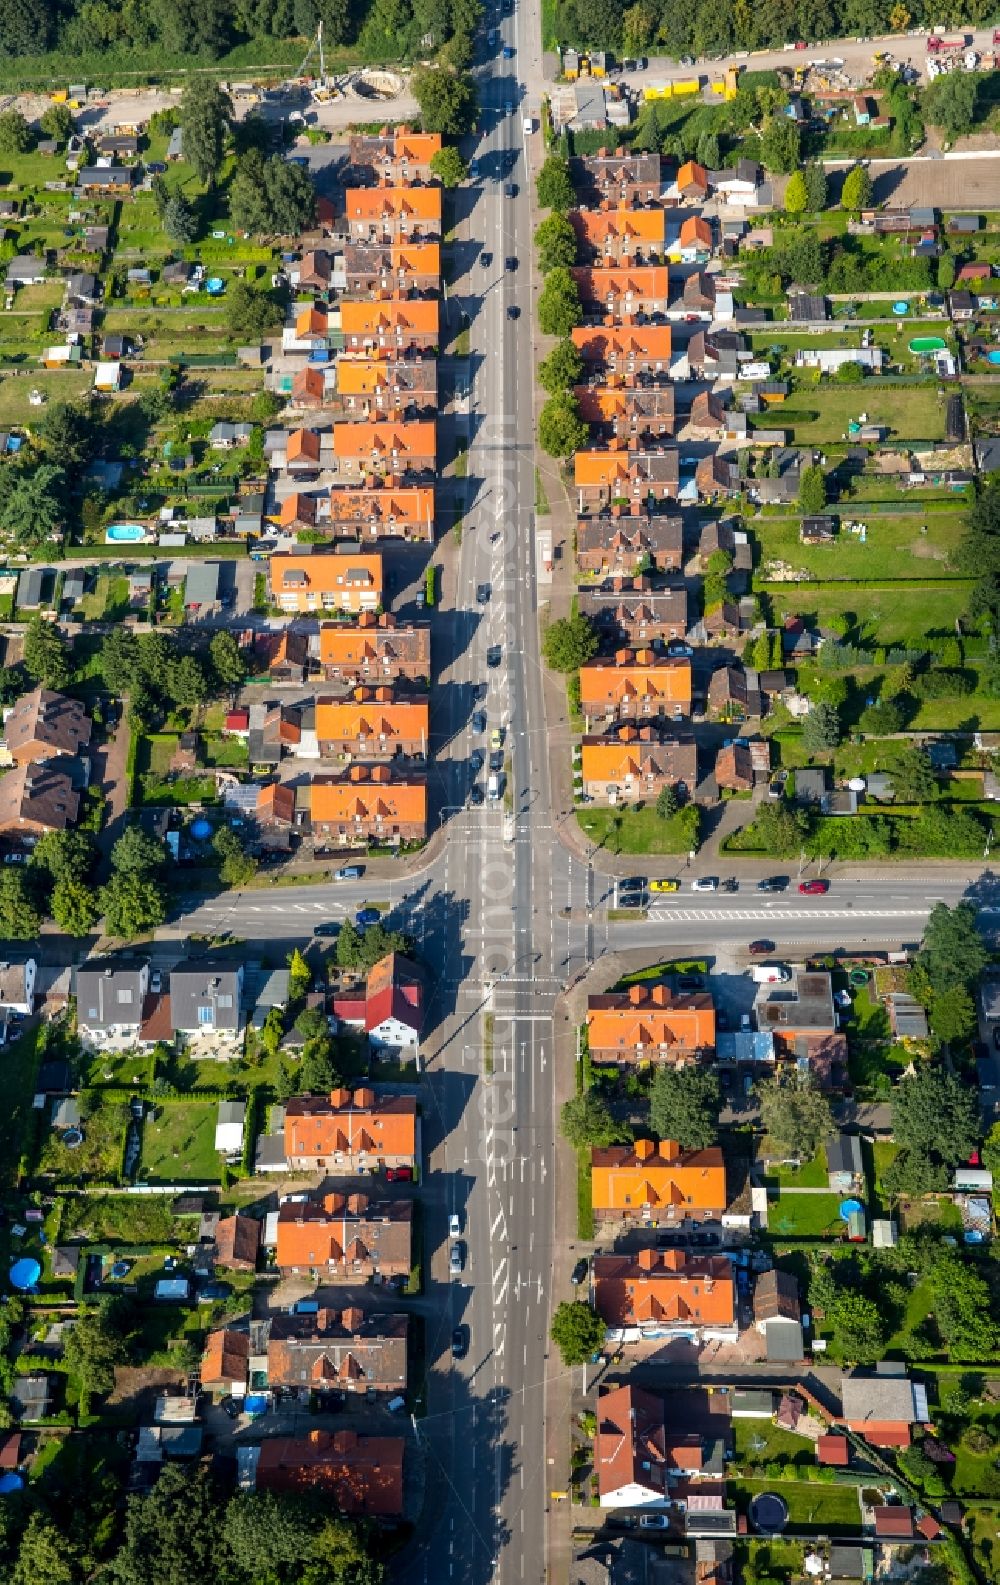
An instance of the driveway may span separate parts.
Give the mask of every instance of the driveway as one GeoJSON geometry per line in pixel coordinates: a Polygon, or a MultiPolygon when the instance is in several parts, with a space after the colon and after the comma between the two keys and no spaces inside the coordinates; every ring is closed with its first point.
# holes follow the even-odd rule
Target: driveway
{"type": "Polygon", "coordinates": [[[111,848],[122,833],[129,804],[129,791],[127,771],[130,731],[126,721],[128,706],[128,700],[123,698],[121,717],[114,737],[96,750],[92,756],[92,784],[100,786],[105,798],[105,811],[103,825],[97,839],[100,856],[99,870],[102,879],[106,879],[111,848]]]}

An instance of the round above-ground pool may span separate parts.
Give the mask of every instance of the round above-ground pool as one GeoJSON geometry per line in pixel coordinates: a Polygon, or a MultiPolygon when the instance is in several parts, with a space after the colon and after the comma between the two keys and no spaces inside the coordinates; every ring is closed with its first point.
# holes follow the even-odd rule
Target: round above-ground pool
{"type": "Polygon", "coordinates": [[[212,826],[210,821],[200,815],[192,823],[190,829],[190,835],[196,840],[202,841],[208,838],[211,834],[212,830],[212,826]]]}
{"type": "Polygon", "coordinates": [[[901,300],[893,303],[892,308],[893,313],[901,317],[907,315],[909,311],[909,302],[901,300]]]}
{"type": "Polygon", "coordinates": [[[862,1202],[855,1198],[847,1198],[840,1203],[839,1210],[839,1217],[846,1222],[852,1214],[860,1212],[864,1209],[862,1202]]]}
{"type": "Polygon", "coordinates": [[[70,1128],[65,1130],[62,1136],[62,1141],[65,1147],[69,1149],[74,1149],[79,1148],[83,1141],[84,1137],[82,1130],[79,1128],[70,1128]]]}
{"type": "Polygon", "coordinates": [[[937,352],[945,350],[947,344],[943,338],[935,336],[915,337],[909,344],[909,351],[920,354],[937,352]]]}
{"type": "Polygon", "coordinates": [[[34,1258],[26,1257],[18,1260],[11,1266],[9,1273],[9,1279],[11,1286],[20,1291],[27,1291],[33,1289],[39,1280],[41,1273],[40,1263],[34,1258]]]}
{"type": "Polygon", "coordinates": [[[205,286],[206,292],[210,295],[220,295],[224,290],[225,283],[223,279],[219,277],[211,277],[206,281],[205,286]]]}
{"type": "Polygon", "coordinates": [[[987,355],[987,361],[992,365],[1000,365],[1000,350],[992,350],[987,355]]]}
{"type": "Polygon", "coordinates": [[[12,1471],[0,1476],[0,1495],[5,1495],[23,1489],[24,1479],[19,1473],[12,1471]]]}
{"type": "Polygon", "coordinates": [[[130,1269],[130,1262],[126,1260],[118,1260],[113,1263],[110,1274],[113,1279],[120,1280],[127,1276],[130,1269]]]}
{"type": "Polygon", "coordinates": [[[867,969],[855,968],[849,972],[849,983],[856,988],[860,988],[868,983],[869,975],[867,969]]]}
{"type": "Polygon", "coordinates": [[[145,538],[146,530],[141,524],[129,523],[118,523],[107,526],[105,538],[107,542],[113,543],[124,542],[139,542],[145,538]]]}
{"type": "Polygon", "coordinates": [[[774,1535],[784,1530],[788,1521],[788,1508],[785,1500],[776,1493],[762,1492],[753,1498],[750,1505],[750,1518],[753,1529],[759,1533],[774,1535]]]}

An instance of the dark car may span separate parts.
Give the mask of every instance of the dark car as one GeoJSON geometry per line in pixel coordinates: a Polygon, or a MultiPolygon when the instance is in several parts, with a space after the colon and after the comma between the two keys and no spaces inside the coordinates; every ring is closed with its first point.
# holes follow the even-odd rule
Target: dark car
{"type": "Polygon", "coordinates": [[[386,1167],[385,1177],[388,1182],[409,1182],[413,1181],[413,1168],[404,1165],[396,1167],[386,1167]]]}
{"type": "Polygon", "coordinates": [[[787,888],[788,882],[787,877],[772,876],[763,879],[757,882],[756,889],[759,892],[773,893],[782,891],[787,888]]]}
{"type": "Polygon", "coordinates": [[[472,729],[478,733],[485,733],[487,726],[487,720],[486,713],[481,710],[476,710],[472,717],[472,729]]]}
{"type": "Polygon", "coordinates": [[[510,320],[517,320],[520,315],[520,308],[515,304],[510,304],[507,309],[507,318],[510,320]]]}
{"type": "Polygon", "coordinates": [[[822,895],[829,891],[829,881],[816,878],[800,883],[798,889],[801,894],[810,895],[822,895]]]}
{"type": "Polygon", "coordinates": [[[318,937],[336,937],[340,931],[340,922],[329,921],[318,924],[313,927],[313,934],[318,937]]]}
{"type": "Polygon", "coordinates": [[[479,806],[483,804],[484,800],[483,788],[477,783],[472,785],[470,792],[470,801],[473,806],[479,806]]]}
{"type": "Polygon", "coordinates": [[[773,941],[765,938],[760,938],[749,943],[748,952],[752,955],[767,955],[775,950],[775,945],[773,941]]]}
{"type": "Polygon", "coordinates": [[[496,773],[502,771],[503,767],[503,754],[501,750],[497,750],[490,753],[489,764],[490,771],[496,773]]]}
{"type": "Polygon", "coordinates": [[[517,197],[519,192],[518,184],[514,182],[507,183],[506,192],[506,197],[513,199],[517,197]]]}
{"type": "Polygon", "coordinates": [[[589,1261],[585,1258],[581,1258],[575,1265],[571,1274],[570,1281],[573,1286],[580,1286],[585,1280],[589,1271],[589,1261]]]}
{"type": "Polygon", "coordinates": [[[452,1357],[456,1359],[463,1359],[467,1353],[468,1345],[467,1327],[459,1326],[453,1329],[451,1340],[451,1349],[452,1357]]]}
{"type": "Polygon", "coordinates": [[[491,585],[488,583],[480,583],[477,587],[476,599],[479,604],[484,605],[490,600],[491,594],[491,585]]]}
{"type": "Polygon", "coordinates": [[[482,768],[484,762],[483,755],[479,750],[474,750],[470,756],[470,767],[473,773],[478,773],[482,768]]]}
{"type": "Polygon", "coordinates": [[[208,1282],[197,1291],[197,1303],[208,1303],[223,1302],[232,1296],[233,1289],[230,1284],[223,1282],[208,1282]]]}
{"type": "Polygon", "coordinates": [[[242,1411],[238,1402],[231,1396],[226,1396],[220,1401],[220,1406],[225,1414],[233,1420],[238,1419],[242,1411]]]}
{"type": "Polygon", "coordinates": [[[492,669],[496,669],[500,666],[502,658],[502,647],[499,645],[494,645],[487,648],[486,657],[487,666],[492,669]]]}
{"type": "Polygon", "coordinates": [[[733,878],[727,878],[722,881],[720,888],[723,892],[734,893],[738,891],[739,887],[739,883],[737,879],[733,878]]]}
{"type": "Polygon", "coordinates": [[[505,269],[510,272],[516,271],[518,267],[518,258],[515,256],[507,256],[505,259],[505,269]]]}
{"type": "Polygon", "coordinates": [[[493,256],[491,251],[485,250],[480,254],[480,263],[482,267],[487,268],[492,265],[493,256]]]}
{"type": "Polygon", "coordinates": [[[357,925],[362,927],[374,924],[379,922],[381,915],[377,909],[366,908],[359,911],[356,917],[356,921],[357,925]]]}

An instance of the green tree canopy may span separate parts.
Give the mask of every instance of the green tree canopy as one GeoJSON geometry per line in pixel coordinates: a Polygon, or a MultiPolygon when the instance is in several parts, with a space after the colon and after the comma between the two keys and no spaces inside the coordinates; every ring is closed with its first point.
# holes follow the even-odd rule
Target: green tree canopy
{"type": "Polygon", "coordinates": [[[259,867],[258,860],[245,849],[236,832],[226,825],[221,825],[215,832],[212,842],[213,849],[219,861],[219,878],[222,885],[233,888],[245,887],[256,875],[259,867]]]}
{"type": "Polygon", "coordinates": [[[534,243],[537,251],[539,270],[543,275],[557,267],[571,267],[577,263],[578,242],[575,230],[564,214],[560,212],[553,212],[540,222],[534,233],[534,243]]]}
{"type": "Polygon", "coordinates": [[[987,965],[989,956],[978,927],[976,910],[970,903],[960,903],[951,909],[945,903],[936,903],[928,918],[921,948],[916,963],[934,992],[945,992],[955,984],[971,987],[987,965]]]}
{"type": "Polygon", "coordinates": [[[184,247],[193,243],[198,233],[199,226],[197,216],[194,209],[182,192],[172,192],[166,201],[161,217],[161,223],[167,239],[177,247],[184,247]]]}
{"type": "Polygon", "coordinates": [[[95,436],[93,417],[88,404],[58,401],[46,408],[37,427],[37,434],[43,444],[46,456],[58,469],[70,470],[88,460],[93,448],[95,436]]]}
{"type": "Polygon", "coordinates": [[[207,75],[192,74],[188,78],[179,105],[179,121],[182,131],[184,159],[194,167],[199,180],[209,187],[214,185],[221,164],[227,135],[232,122],[232,104],[217,81],[207,75]]]}
{"type": "Polygon", "coordinates": [[[899,802],[905,804],[931,802],[937,796],[937,784],[933,769],[927,756],[921,748],[909,745],[901,745],[894,749],[887,767],[892,783],[894,793],[899,802]]]}
{"type": "Polygon", "coordinates": [[[34,681],[52,689],[61,689],[69,682],[70,669],[66,645],[57,626],[46,621],[39,613],[31,618],[25,632],[23,656],[24,667],[34,681]]]}
{"type": "Polygon", "coordinates": [[[760,847],[770,858],[795,858],[800,853],[809,833],[809,821],[805,812],[792,809],[786,803],[769,801],[761,804],[753,823],[753,832],[760,847]]]}
{"type": "Polygon", "coordinates": [[[601,1148],[620,1141],[628,1132],[613,1117],[604,1099],[591,1088],[573,1096],[562,1105],[560,1116],[560,1127],[565,1138],[576,1149],[592,1147],[601,1148]]]}
{"type": "Polygon", "coordinates": [[[857,212],[870,207],[873,195],[872,181],[867,169],[861,165],[855,165],[845,175],[841,195],[841,207],[847,211],[857,212]]]}
{"type": "Polygon", "coordinates": [[[588,619],[580,613],[564,618],[560,618],[550,624],[545,630],[542,643],[543,655],[547,665],[553,670],[565,673],[574,672],[597,652],[598,638],[588,619]]]}
{"type": "Polygon", "coordinates": [[[949,1042],[965,1039],[975,1032],[977,1024],[976,1008],[972,996],[963,985],[954,985],[947,990],[934,994],[929,1007],[929,1021],[931,1030],[940,1041],[949,1042]]]}
{"type": "Polygon", "coordinates": [[[827,503],[827,489],[826,478],[823,468],[817,464],[811,464],[801,470],[798,503],[800,511],[805,515],[814,515],[824,513],[827,503]]]}
{"type": "Polygon", "coordinates": [[[51,880],[69,879],[81,881],[86,877],[93,862],[95,851],[93,838],[88,832],[79,830],[47,831],[36,844],[32,852],[31,869],[44,871],[51,880]]]}
{"type": "Polygon", "coordinates": [[[566,267],[555,267],[548,274],[538,300],[538,324],[545,335],[565,337],[582,321],[583,314],[578,288],[574,279],[566,267]]]}
{"type": "Polygon", "coordinates": [[[785,115],[772,115],[766,123],[761,141],[761,160],[769,172],[784,173],[796,171],[799,164],[801,139],[798,126],[785,115]]]}
{"type": "Polygon", "coordinates": [[[339,1078],[334,1041],[327,1031],[309,1040],[304,1044],[300,1068],[300,1084],[303,1091],[311,1093],[328,1094],[339,1084],[339,1078]]]}
{"type": "Polygon", "coordinates": [[[576,198],[568,161],[563,155],[550,154],[543,163],[536,180],[536,193],[539,207],[565,213],[575,206],[576,198]]]}
{"type": "Polygon", "coordinates": [[[602,1348],[605,1335],[605,1325],[590,1305],[581,1301],[563,1301],[557,1307],[551,1324],[550,1335],[559,1350],[563,1364],[568,1367],[583,1364],[602,1348]]]}
{"type": "Polygon", "coordinates": [[[63,1351],[68,1370],[78,1378],[85,1392],[93,1394],[107,1394],[114,1388],[115,1368],[127,1361],[129,1354],[128,1340],[119,1322],[119,1301],[105,1296],[95,1308],[81,1310],[66,1337],[63,1351]]]}
{"type": "Polygon", "coordinates": [[[84,881],[65,876],[54,884],[50,901],[50,913],[59,930],[73,937],[82,937],[90,933],[100,917],[100,910],[93,887],[84,881]]]}
{"type": "Polygon", "coordinates": [[[0,154],[17,155],[27,152],[32,146],[33,140],[30,128],[23,114],[14,108],[0,112],[0,154]]]}
{"type": "Polygon", "coordinates": [[[226,630],[220,630],[213,635],[209,647],[209,651],[213,670],[220,686],[227,689],[239,688],[245,680],[247,671],[245,660],[233,634],[226,630]]]}
{"type": "Polygon", "coordinates": [[[866,735],[879,737],[893,735],[901,730],[904,722],[903,708],[897,699],[891,700],[879,700],[862,711],[859,721],[860,728],[866,735]]]}
{"type": "Polygon", "coordinates": [[[979,1133],[978,1110],[975,1092],[941,1066],[921,1065],[912,1076],[904,1076],[892,1091],[893,1137],[898,1145],[915,1155],[953,1167],[967,1158],[977,1142],[979,1133]]]}
{"type": "Polygon", "coordinates": [[[196,1581],[213,1581],[223,1578],[220,1535],[221,1530],[218,1497],[204,1466],[193,1471],[183,1464],[166,1462],[152,1491],[127,1499],[122,1543],[108,1569],[108,1585],[192,1585],[196,1581]]]}
{"type": "Polygon", "coordinates": [[[569,390],[583,378],[584,362],[579,350],[570,338],[566,337],[559,341],[539,366],[539,379],[544,389],[550,394],[569,390]]]}
{"type": "Polygon", "coordinates": [[[288,962],[291,994],[296,997],[304,995],[308,990],[312,982],[313,977],[312,972],[306,959],[300,948],[295,946],[289,955],[288,962]]]}
{"type": "Polygon", "coordinates": [[[832,704],[822,698],[813,703],[808,714],[804,719],[802,729],[802,738],[804,746],[811,751],[824,750],[834,747],[839,743],[841,736],[841,725],[838,709],[832,704]]]}
{"type": "Polygon", "coordinates": [[[870,1298],[854,1292],[845,1292],[836,1299],[831,1317],[835,1330],[839,1351],[845,1362],[856,1365],[872,1365],[882,1358],[888,1336],[888,1328],[882,1308],[870,1298]]]}
{"type": "Polygon", "coordinates": [[[808,209],[813,213],[821,212],[827,207],[828,197],[828,185],[825,171],[822,165],[815,163],[810,163],[805,167],[804,174],[808,198],[808,209]]]}
{"type": "Polygon", "coordinates": [[[37,548],[47,540],[58,539],[65,519],[66,476],[63,470],[53,464],[43,463],[33,467],[30,472],[22,471],[7,476],[5,489],[0,500],[0,531],[23,548],[37,548]]]}
{"type": "Polygon", "coordinates": [[[417,68],[411,77],[410,88],[419,105],[424,132],[435,132],[457,138],[465,135],[471,130],[477,111],[477,98],[474,82],[468,72],[450,70],[444,66],[417,68]]]}
{"type": "Polygon", "coordinates": [[[366,972],[390,952],[410,953],[411,949],[410,939],[400,931],[387,929],[381,922],[370,925],[361,931],[347,918],[342,926],[337,938],[336,959],[339,966],[358,968],[366,972]]]}
{"type": "Polygon", "coordinates": [[[166,920],[166,897],[161,883],[153,877],[131,872],[116,872],[100,890],[99,899],[104,916],[106,932],[109,936],[129,941],[142,933],[159,928],[166,920]]]}
{"type": "Polygon", "coordinates": [[[538,437],[541,448],[549,456],[566,459],[586,445],[590,435],[589,425],[582,419],[577,398],[571,391],[561,391],[548,398],[539,415],[538,437]]]}
{"type": "Polygon", "coordinates": [[[785,189],[784,205],[786,212],[791,215],[798,215],[804,212],[809,206],[809,196],[805,176],[802,170],[797,170],[790,177],[785,189]]]}
{"type": "Polygon", "coordinates": [[[922,96],[922,108],[926,120],[941,129],[949,139],[954,139],[971,131],[975,123],[977,100],[977,85],[974,78],[961,71],[955,71],[939,76],[929,83],[922,96]]]}
{"type": "Polygon", "coordinates": [[[20,1542],[17,1559],[11,1578],[12,1585],[79,1585],[81,1578],[80,1566],[81,1562],[80,1551],[48,1516],[39,1511],[32,1514],[20,1542]]]}
{"type": "Polygon", "coordinates": [[[764,1130],[773,1142],[791,1156],[807,1161],[813,1157],[824,1139],[834,1131],[830,1103],[808,1075],[802,1076],[796,1073],[788,1078],[766,1080],[756,1086],[764,1130]]]}
{"type": "Polygon", "coordinates": [[[994,1359],[1000,1346],[1000,1332],[990,1284],[975,1268],[956,1251],[943,1250],[934,1262],[930,1277],[934,1298],[936,1323],[952,1360],[976,1362],[994,1359]]]}
{"type": "Polygon", "coordinates": [[[693,1066],[675,1067],[661,1065],[654,1070],[650,1092],[650,1125],[657,1138],[675,1140],[686,1150],[702,1150],[714,1143],[718,1136],[718,1120],[721,1094],[718,1076],[713,1070],[693,1066]]]}
{"type": "Polygon", "coordinates": [[[257,235],[295,236],[308,229],[314,219],[316,195],[308,169],[288,162],[280,154],[266,158],[256,149],[251,149],[241,158],[230,188],[229,198],[232,221],[236,229],[257,235]]]}
{"type": "Polygon", "coordinates": [[[432,171],[446,189],[455,188],[468,178],[468,169],[457,148],[452,145],[445,145],[433,155],[430,163],[432,171]]]}
{"type": "Polygon", "coordinates": [[[658,793],[655,805],[656,814],[661,819],[669,819],[676,813],[679,806],[678,794],[674,786],[667,784],[662,787],[658,793]]]}
{"type": "Polygon", "coordinates": [[[0,871],[0,938],[12,940],[33,940],[40,934],[42,920],[29,884],[22,870],[5,865],[0,871]]]}
{"type": "Polygon", "coordinates": [[[111,866],[116,873],[149,876],[162,870],[166,857],[166,850],[161,840],[137,825],[127,827],[115,843],[111,853],[111,866]]]}
{"type": "Polygon", "coordinates": [[[232,337],[247,337],[252,341],[258,341],[277,320],[278,312],[269,293],[256,289],[245,281],[237,280],[232,283],[227,292],[225,307],[227,328],[232,337]]]}

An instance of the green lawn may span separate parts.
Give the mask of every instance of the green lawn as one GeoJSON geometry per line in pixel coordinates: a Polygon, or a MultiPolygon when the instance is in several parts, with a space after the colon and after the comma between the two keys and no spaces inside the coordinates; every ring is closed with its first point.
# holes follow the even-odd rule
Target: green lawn
{"type": "MultiPolygon", "coordinates": [[[[954,635],[956,622],[967,613],[972,585],[970,581],[953,579],[898,587],[836,584],[832,582],[803,585],[770,583],[766,590],[775,623],[780,624],[787,615],[799,615],[822,627],[849,610],[857,622],[876,636],[878,644],[922,647],[930,634],[954,635]]],[[[964,701],[966,713],[983,713],[983,701],[969,697],[964,701]]],[[[935,701],[935,708],[939,710],[943,701],[935,701]]]]}
{"type": "Polygon", "coordinates": [[[214,1141],[218,1106],[216,1101],[185,1101],[158,1106],[155,1117],[146,1120],[143,1126],[143,1141],[138,1180],[153,1182],[212,1182],[220,1179],[221,1159],[215,1150],[214,1141]]]}
{"type": "Polygon", "coordinates": [[[127,575],[103,569],[98,575],[92,592],[83,596],[81,606],[84,618],[89,621],[100,620],[116,620],[124,616],[130,609],[129,594],[129,581],[127,575]]]}
{"type": "Polygon", "coordinates": [[[757,518],[751,526],[761,548],[759,576],[766,581],[771,564],[778,562],[806,572],[809,577],[820,581],[843,579],[873,579],[882,580],[936,577],[949,571],[949,558],[961,539],[963,514],[939,512],[880,516],[858,504],[846,503],[839,509],[841,527],[835,542],[826,546],[800,545],[798,519],[757,518]],[[848,521],[864,521],[868,527],[866,544],[843,526],[848,521]]]}
{"type": "Polygon", "coordinates": [[[805,1529],[818,1529],[832,1535],[860,1535],[861,1523],[858,1488],[846,1485],[763,1480],[759,1481],[727,1481],[727,1489],[739,1512],[747,1512],[751,1498],[761,1492],[775,1490],[788,1504],[790,1526],[805,1529]]]}
{"type": "Polygon", "coordinates": [[[887,425],[892,440],[937,440],[945,438],[945,405],[935,387],[875,387],[867,382],[859,386],[841,386],[825,382],[816,388],[799,387],[791,392],[785,405],[774,409],[775,416],[768,415],[768,424],[790,428],[796,443],[836,442],[847,438],[848,424],[862,412],[867,412],[869,423],[887,425]],[[797,420],[794,414],[813,415],[797,420]]]}
{"type": "Polygon", "coordinates": [[[10,1188],[16,1180],[20,1155],[30,1137],[36,1121],[32,1111],[35,1077],[39,1061],[38,1046],[41,1029],[36,1025],[28,1030],[4,1051],[3,1062],[4,1105],[0,1110],[0,1181],[10,1188]]]}
{"type": "Polygon", "coordinates": [[[840,1195],[834,1194],[801,1194],[783,1192],[775,1202],[768,1201],[768,1231],[772,1236],[815,1237],[839,1235],[845,1227],[839,1216],[840,1195]]]}
{"type": "Polygon", "coordinates": [[[637,809],[586,808],[576,811],[580,828],[590,840],[610,853],[655,854],[685,854],[699,844],[692,834],[693,817],[697,819],[697,811],[692,808],[683,809],[669,819],[661,819],[652,805],[637,809]]]}
{"type": "Polygon", "coordinates": [[[995,1582],[1000,1585],[1000,1507],[969,1504],[965,1508],[965,1516],[974,1559],[988,1580],[995,1582]]]}
{"type": "Polygon", "coordinates": [[[821,1147],[813,1159],[804,1163],[798,1169],[786,1164],[775,1164],[768,1168],[766,1180],[768,1187],[788,1186],[794,1188],[821,1188],[827,1186],[828,1172],[824,1151],[821,1147]]]}
{"type": "Polygon", "coordinates": [[[0,377],[0,423],[7,425],[17,424],[26,425],[37,423],[39,409],[30,404],[29,392],[36,389],[42,392],[48,401],[73,402],[84,396],[93,386],[93,372],[77,370],[47,370],[30,366],[20,373],[12,374],[7,373],[0,377]]]}
{"type": "Polygon", "coordinates": [[[72,1179],[79,1181],[117,1179],[120,1172],[125,1129],[127,1121],[127,1108],[124,1103],[112,1103],[97,1106],[82,1122],[83,1142],[79,1148],[69,1149],[63,1142],[63,1135],[50,1130],[44,1142],[39,1162],[39,1171],[52,1174],[61,1180],[72,1179]]]}
{"type": "Polygon", "coordinates": [[[769,1421],[736,1417],[732,1420],[735,1463],[741,1467],[761,1467],[774,1462],[799,1462],[813,1466],[815,1462],[814,1446],[809,1439],[778,1427],[769,1421]]]}

